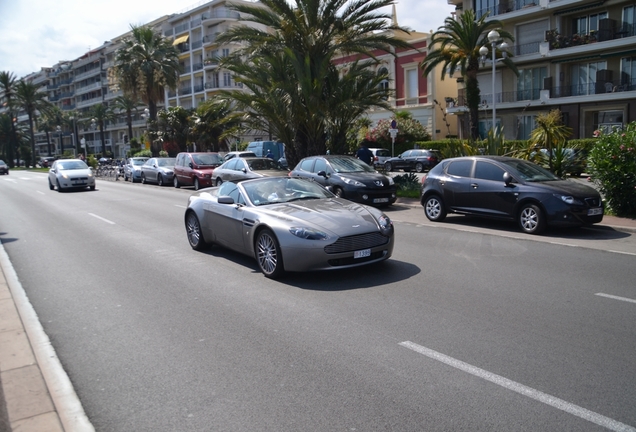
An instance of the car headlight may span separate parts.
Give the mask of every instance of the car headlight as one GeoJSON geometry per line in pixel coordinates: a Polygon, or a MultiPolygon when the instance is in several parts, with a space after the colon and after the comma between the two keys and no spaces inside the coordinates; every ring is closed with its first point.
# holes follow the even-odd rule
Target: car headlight
{"type": "Polygon", "coordinates": [[[583,205],[582,201],[573,197],[574,196],[563,195],[557,194],[553,194],[556,198],[560,199],[564,202],[570,205],[583,205]]]}
{"type": "Polygon", "coordinates": [[[378,223],[380,227],[380,230],[382,234],[387,235],[391,234],[393,230],[393,226],[392,222],[389,217],[384,214],[382,214],[378,219],[378,223]]]}
{"type": "Polygon", "coordinates": [[[347,184],[350,185],[358,187],[362,187],[366,186],[362,183],[356,180],[341,176],[342,181],[347,184]]]}
{"type": "Polygon", "coordinates": [[[389,176],[387,176],[388,180],[388,184],[391,186],[395,184],[393,178],[389,176]]]}
{"type": "Polygon", "coordinates": [[[93,177],[93,175],[92,171],[90,171],[89,170],[88,175],[89,178],[93,177]]]}
{"type": "Polygon", "coordinates": [[[68,179],[68,174],[64,173],[61,173],[61,177],[65,178],[63,179],[68,179]]]}
{"type": "Polygon", "coordinates": [[[288,230],[294,235],[301,238],[311,240],[324,240],[328,239],[328,235],[324,232],[308,228],[300,227],[292,227],[288,230]]]}

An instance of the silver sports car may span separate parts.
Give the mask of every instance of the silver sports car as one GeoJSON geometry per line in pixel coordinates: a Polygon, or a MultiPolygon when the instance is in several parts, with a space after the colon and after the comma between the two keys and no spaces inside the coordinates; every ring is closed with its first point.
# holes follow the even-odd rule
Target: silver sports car
{"type": "Polygon", "coordinates": [[[379,262],[388,259],[392,254],[394,243],[394,228],[391,220],[380,210],[339,198],[318,184],[302,178],[278,177],[265,177],[236,183],[227,182],[219,186],[202,190],[190,196],[185,216],[185,224],[188,241],[193,249],[200,250],[213,243],[226,247],[256,258],[260,269],[266,277],[273,278],[279,277],[286,271],[294,272],[346,268],[379,262]]]}

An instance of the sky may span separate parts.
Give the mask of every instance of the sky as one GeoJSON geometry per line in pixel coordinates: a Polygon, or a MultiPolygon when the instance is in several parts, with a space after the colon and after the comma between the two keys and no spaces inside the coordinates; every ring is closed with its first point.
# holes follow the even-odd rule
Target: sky
{"type": "MultiPolygon", "coordinates": [[[[0,34],[4,35],[0,48],[0,71],[10,71],[18,78],[65,60],[74,60],[90,50],[101,46],[104,42],[128,32],[131,25],[141,25],[165,15],[184,12],[209,1],[175,0],[0,0],[0,34]]],[[[428,32],[437,30],[454,9],[446,0],[396,0],[398,24],[419,32],[428,32]]]]}

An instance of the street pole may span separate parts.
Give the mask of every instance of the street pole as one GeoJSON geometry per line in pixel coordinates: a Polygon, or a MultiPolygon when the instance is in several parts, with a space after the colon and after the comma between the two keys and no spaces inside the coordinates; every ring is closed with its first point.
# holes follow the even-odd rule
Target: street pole
{"type": "Polygon", "coordinates": [[[397,136],[398,132],[397,125],[397,120],[393,119],[390,126],[389,131],[392,141],[392,150],[391,154],[393,158],[395,156],[394,152],[394,148],[395,140],[397,136]]]}
{"type": "MultiPolygon", "coordinates": [[[[493,133],[496,133],[496,91],[496,62],[498,61],[496,58],[496,51],[498,47],[502,52],[502,60],[507,58],[507,53],[508,45],[505,41],[498,45],[498,43],[501,39],[499,32],[496,30],[492,30],[488,33],[487,38],[491,45],[492,81],[492,127],[493,133]]],[[[486,61],[486,56],[488,53],[488,49],[486,46],[482,46],[479,51],[481,58],[482,65],[484,65],[486,61]]]]}

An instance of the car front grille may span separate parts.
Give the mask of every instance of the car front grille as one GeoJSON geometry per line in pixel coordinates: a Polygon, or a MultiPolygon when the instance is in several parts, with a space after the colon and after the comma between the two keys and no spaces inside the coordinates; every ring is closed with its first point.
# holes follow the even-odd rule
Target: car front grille
{"type": "Polygon", "coordinates": [[[586,198],[585,201],[590,207],[600,207],[601,203],[599,198],[586,198]]]}
{"type": "Polygon", "coordinates": [[[333,254],[359,250],[372,248],[384,245],[389,242],[389,238],[378,232],[363,234],[339,238],[336,242],[325,247],[324,249],[327,254],[333,254]]]}

